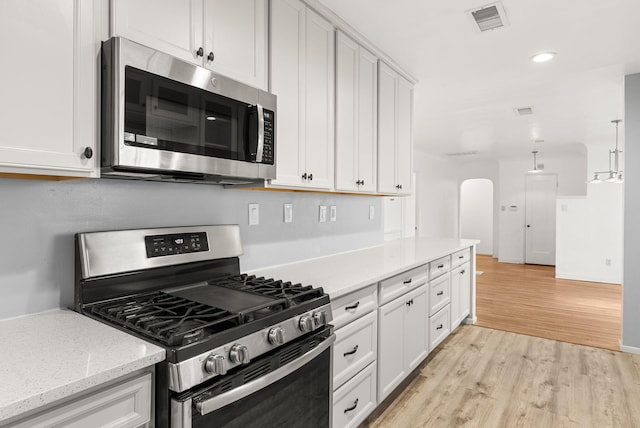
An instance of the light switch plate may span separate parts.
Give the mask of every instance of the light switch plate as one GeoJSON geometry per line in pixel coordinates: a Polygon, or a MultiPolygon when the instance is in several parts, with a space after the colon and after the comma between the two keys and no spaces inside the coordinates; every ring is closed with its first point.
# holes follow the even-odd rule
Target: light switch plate
{"type": "Polygon", "coordinates": [[[327,206],[322,205],[320,206],[319,207],[319,222],[322,223],[327,221],[327,206]]]}
{"type": "Polygon", "coordinates": [[[259,223],[259,204],[255,203],[250,203],[249,206],[249,212],[248,210],[249,218],[249,225],[258,225],[259,223]]]}
{"type": "Polygon", "coordinates": [[[291,203],[285,203],[283,207],[284,222],[286,223],[290,223],[292,222],[293,212],[293,207],[291,203]]]}
{"type": "Polygon", "coordinates": [[[333,206],[330,206],[330,222],[335,222],[337,219],[337,208],[335,205],[331,205],[333,206]]]}

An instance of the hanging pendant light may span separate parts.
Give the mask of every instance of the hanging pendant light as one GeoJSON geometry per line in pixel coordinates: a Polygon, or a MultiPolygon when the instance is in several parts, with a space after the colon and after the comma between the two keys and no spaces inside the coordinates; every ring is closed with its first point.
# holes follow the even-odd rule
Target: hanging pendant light
{"type": "Polygon", "coordinates": [[[607,174],[607,178],[603,182],[612,183],[623,183],[623,171],[619,169],[619,154],[623,152],[618,147],[618,131],[619,123],[623,121],[620,119],[610,121],[615,124],[616,129],[615,150],[609,150],[609,170],[596,172],[594,174],[594,178],[588,182],[594,184],[602,183],[603,181],[600,174],[607,174]]]}
{"type": "Polygon", "coordinates": [[[529,170],[528,173],[539,173],[543,171],[540,169],[538,169],[537,159],[537,155],[539,152],[539,151],[535,149],[532,151],[533,157],[533,169],[529,170]]]}

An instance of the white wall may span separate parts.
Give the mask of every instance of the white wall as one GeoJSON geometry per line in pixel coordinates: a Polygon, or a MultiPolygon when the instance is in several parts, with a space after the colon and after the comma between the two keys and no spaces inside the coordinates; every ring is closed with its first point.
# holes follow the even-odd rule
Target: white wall
{"type": "Polygon", "coordinates": [[[624,194],[624,260],[623,283],[623,315],[622,350],[640,352],[640,264],[639,260],[640,250],[640,223],[638,219],[640,215],[640,74],[626,75],[625,82],[625,120],[623,124],[625,129],[625,146],[624,169],[625,173],[624,194]]]}
{"type": "Polygon", "coordinates": [[[416,219],[417,235],[421,237],[434,237],[438,238],[445,237],[449,238],[458,237],[458,202],[459,196],[458,165],[450,160],[437,157],[426,153],[420,150],[414,150],[414,170],[416,174],[416,196],[417,214],[416,219]]]}
{"type": "Polygon", "coordinates": [[[282,192],[232,190],[213,185],[164,183],[101,179],[54,182],[1,178],[0,183],[0,235],[5,243],[0,250],[0,319],[72,305],[74,292],[74,233],[89,231],[206,224],[240,224],[244,253],[240,258],[241,270],[246,270],[375,245],[383,243],[381,199],[376,197],[282,192]],[[337,205],[337,222],[318,223],[318,207],[322,205],[337,205]],[[248,226],[248,205],[252,201],[260,204],[260,225],[248,226]],[[293,223],[283,223],[283,203],[293,203],[293,223]],[[376,216],[372,221],[368,220],[369,205],[374,205],[376,216]]]}
{"type": "MultiPolygon", "coordinates": [[[[519,263],[524,263],[525,259],[525,177],[526,173],[532,166],[532,160],[528,158],[518,158],[516,159],[507,159],[499,161],[499,175],[500,179],[499,188],[500,207],[498,212],[499,220],[499,258],[500,262],[519,263]]],[[[544,163],[544,172],[558,174],[558,196],[573,196],[586,194],[586,178],[587,171],[586,148],[585,153],[578,155],[546,155],[538,158],[539,163],[544,163]]]]}
{"type": "Polygon", "coordinates": [[[488,179],[469,179],[461,183],[460,206],[460,237],[467,239],[477,239],[481,241],[477,246],[477,254],[493,255],[493,223],[494,187],[492,181],[488,179]]]}

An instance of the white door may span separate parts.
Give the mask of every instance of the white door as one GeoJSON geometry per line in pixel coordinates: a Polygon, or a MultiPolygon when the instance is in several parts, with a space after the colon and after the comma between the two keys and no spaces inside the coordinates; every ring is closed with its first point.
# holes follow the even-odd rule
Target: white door
{"type": "Polygon", "coordinates": [[[556,218],[555,220],[556,211],[557,175],[553,174],[527,174],[526,179],[526,204],[525,227],[526,231],[525,242],[526,247],[525,262],[529,264],[555,265],[556,218]]]}

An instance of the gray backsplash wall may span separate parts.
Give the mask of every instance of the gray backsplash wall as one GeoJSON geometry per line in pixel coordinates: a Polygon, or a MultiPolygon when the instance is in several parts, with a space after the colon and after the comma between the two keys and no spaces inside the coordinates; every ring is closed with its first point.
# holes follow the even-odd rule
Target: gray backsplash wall
{"type": "Polygon", "coordinates": [[[234,190],[212,185],[164,183],[101,179],[55,182],[12,179],[0,179],[0,231],[3,244],[0,248],[0,319],[73,305],[74,287],[74,235],[76,232],[206,224],[240,224],[244,253],[240,258],[242,271],[376,245],[383,243],[382,210],[381,198],[376,197],[285,192],[234,190]],[[337,205],[337,222],[318,223],[318,205],[337,205]],[[260,225],[248,226],[248,203],[260,203],[260,225]],[[293,223],[283,223],[283,203],[293,203],[293,223]],[[374,205],[375,215],[373,221],[368,218],[370,205],[374,205]]]}

